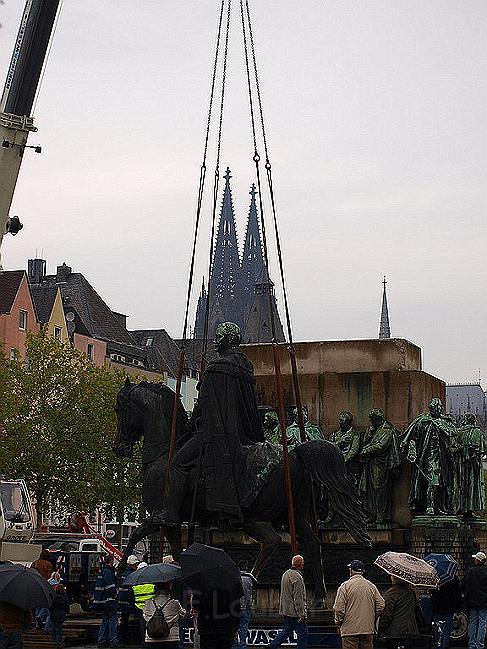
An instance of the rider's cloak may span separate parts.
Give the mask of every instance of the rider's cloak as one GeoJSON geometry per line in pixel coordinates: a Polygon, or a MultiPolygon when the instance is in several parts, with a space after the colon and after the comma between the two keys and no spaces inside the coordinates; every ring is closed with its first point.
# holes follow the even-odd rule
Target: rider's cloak
{"type": "Polygon", "coordinates": [[[233,348],[220,354],[219,358],[209,364],[200,381],[198,403],[197,431],[203,442],[202,466],[206,485],[206,506],[208,510],[218,512],[228,519],[239,520],[242,515],[242,510],[249,506],[261,489],[270,472],[278,463],[277,451],[264,442],[264,435],[258,411],[255,393],[255,381],[252,364],[240,350],[233,348]],[[275,456],[269,459],[269,453],[275,456]]]}

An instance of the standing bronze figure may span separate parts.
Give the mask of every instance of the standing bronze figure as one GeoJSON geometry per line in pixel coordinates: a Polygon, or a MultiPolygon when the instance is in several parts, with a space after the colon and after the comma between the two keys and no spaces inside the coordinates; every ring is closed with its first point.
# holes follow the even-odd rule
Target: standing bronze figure
{"type": "Polygon", "coordinates": [[[359,458],[361,463],[361,469],[359,487],[366,512],[368,513],[370,522],[377,523],[382,523],[391,519],[393,478],[397,477],[401,460],[398,439],[394,426],[386,420],[383,411],[379,409],[372,409],[369,414],[370,425],[365,432],[359,458]]]}
{"type": "Polygon", "coordinates": [[[454,486],[454,473],[453,450],[456,444],[456,430],[450,418],[442,415],[442,401],[438,398],[433,398],[429,403],[429,412],[421,414],[410,423],[405,431],[401,444],[401,448],[414,466],[409,501],[412,509],[417,512],[424,512],[428,515],[451,513],[453,510],[456,495],[452,493],[454,486]]]}
{"type": "Polygon", "coordinates": [[[361,433],[354,428],[353,421],[353,414],[348,411],[341,411],[338,417],[339,429],[333,432],[330,437],[330,441],[339,447],[344,457],[348,472],[352,475],[357,483],[359,479],[360,467],[358,460],[361,444],[361,433]]]}
{"type": "Polygon", "coordinates": [[[473,517],[473,513],[484,510],[485,506],[485,496],[484,473],[482,465],[482,460],[486,451],[486,445],[483,431],[477,426],[475,415],[471,413],[465,413],[462,426],[457,429],[458,455],[459,466],[458,471],[459,493],[459,512],[464,514],[468,517],[473,517]]]}

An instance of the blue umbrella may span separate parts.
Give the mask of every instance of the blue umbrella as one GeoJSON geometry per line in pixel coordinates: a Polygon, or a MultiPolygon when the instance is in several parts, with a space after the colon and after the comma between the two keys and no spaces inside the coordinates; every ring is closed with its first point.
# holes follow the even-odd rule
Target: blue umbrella
{"type": "Polygon", "coordinates": [[[432,566],[437,571],[439,578],[439,583],[440,587],[449,582],[454,578],[458,569],[458,563],[451,555],[447,554],[433,553],[425,556],[424,560],[432,566]]]}
{"type": "Polygon", "coordinates": [[[181,575],[181,569],[179,565],[166,563],[159,563],[157,564],[151,564],[145,567],[137,569],[124,580],[124,585],[131,586],[142,584],[152,584],[168,582],[180,577],[181,575]]]}

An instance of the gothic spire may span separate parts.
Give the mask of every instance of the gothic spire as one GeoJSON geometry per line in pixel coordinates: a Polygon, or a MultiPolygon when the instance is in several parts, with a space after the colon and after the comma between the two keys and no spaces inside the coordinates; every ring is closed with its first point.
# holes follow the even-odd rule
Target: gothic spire
{"type": "Polygon", "coordinates": [[[272,331],[271,308],[273,316],[276,342],[285,342],[285,337],[281,321],[279,315],[274,290],[274,285],[268,276],[265,267],[262,266],[261,272],[254,286],[253,297],[245,327],[243,339],[244,343],[264,343],[273,341],[272,331]],[[271,297],[269,300],[269,293],[271,297]]]}
{"type": "Polygon", "coordinates": [[[386,278],[384,275],[383,282],[383,291],[381,312],[380,321],[379,335],[379,339],[384,339],[391,338],[391,335],[389,319],[387,298],[386,289],[386,278]]]}
{"type": "Polygon", "coordinates": [[[230,320],[241,326],[243,325],[243,306],[239,290],[241,282],[240,262],[234,212],[230,183],[230,170],[227,166],[225,176],[225,184],[222,204],[209,283],[209,292],[211,307],[210,311],[215,311],[214,314],[210,313],[209,330],[209,336],[213,336],[217,324],[222,320],[230,320]]]}
{"type": "Polygon", "coordinates": [[[246,321],[254,298],[254,287],[262,272],[263,266],[263,257],[256,201],[256,189],[255,184],[252,184],[250,191],[251,200],[249,209],[245,239],[242,260],[242,277],[243,289],[244,311],[244,321],[246,321]]]}

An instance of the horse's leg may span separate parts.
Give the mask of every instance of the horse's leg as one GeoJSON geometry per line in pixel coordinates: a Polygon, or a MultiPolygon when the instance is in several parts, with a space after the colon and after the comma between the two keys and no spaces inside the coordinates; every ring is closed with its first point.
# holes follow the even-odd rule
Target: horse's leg
{"type": "Polygon", "coordinates": [[[158,530],[158,526],[145,522],[132,530],[122,558],[117,568],[117,577],[120,578],[123,574],[126,568],[128,556],[132,555],[134,549],[138,542],[147,537],[158,530]]]}
{"type": "Polygon", "coordinates": [[[169,544],[172,556],[177,561],[182,551],[182,533],[181,526],[168,526],[165,530],[165,535],[169,544]]]}
{"type": "Polygon", "coordinates": [[[326,597],[326,589],[323,572],[320,541],[314,532],[308,519],[306,509],[302,509],[302,513],[298,513],[296,520],[296,530],[298,543],[302,546],[305,558],[311,567],[312,577],[315,588],[315,598],[314,607],[321,608],[324,606],[326,597]]]}
{"type": "Polygon", "coordinates": [[[267,521],[255,521],[251,520],[244,523],[244,532],[260,543],[260,551],[252,570],[252,574],[257,578],[267,563],[270,557],[281,541],[281,537],[277,533],[271,523],[267,521]]]}

